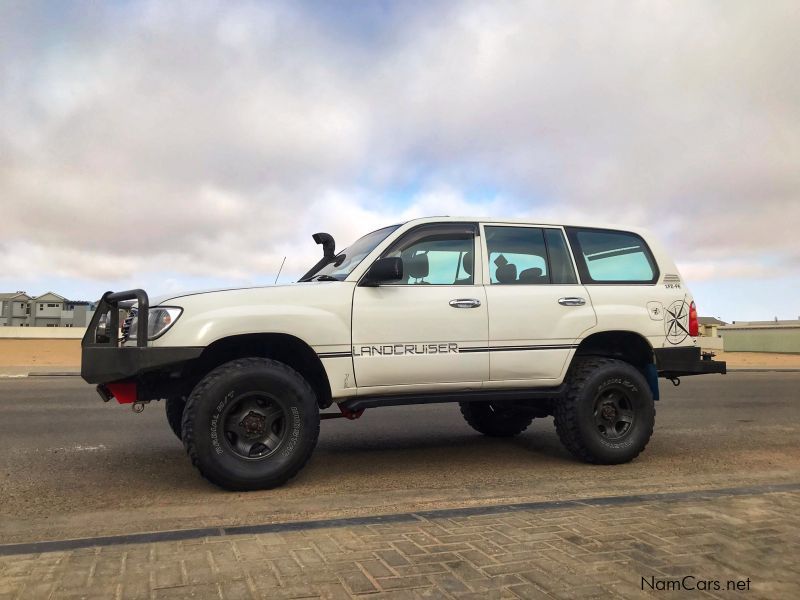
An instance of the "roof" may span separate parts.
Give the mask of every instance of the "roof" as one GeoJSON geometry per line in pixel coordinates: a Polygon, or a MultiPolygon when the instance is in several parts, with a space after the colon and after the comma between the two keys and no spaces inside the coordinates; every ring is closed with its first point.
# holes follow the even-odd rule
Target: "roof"
{"type": "Polygon", "coordinates": [[[31,298],[24,292],[11,292],[9,293],[0,293],[0,300],[7,300],[17,298],[23,296],[26,300],[31,298]]]}
{"type": "Polygon", "coordinates": [[[39,302],[45,301],[49,298],[52,298],[57,301],[64,302],[65,298],[53,292],[48,292],[42,295],[31,299],[39,302]]]}
{"type": "Polygon", "coordinates": [[[760,329],[773,329],[800,328],[800,320],[774,320],[770,321],[752,321],[748,322],[744,321],[735,322],[724,326],[720,329],[729,330],[760,329]]]}
{"type": "Polygon", "coordinates": [[[402,224],[415,224],[445,222],[475,222],[488,224],[540,225],[562,227],[580,227],[596,229],[607,229],[649,235],[647,229],[639,226],[609,223],[594,223],[554,220],[549,218],[541,220],[534,217],[523,219],[496,218],[489,216],[431,216],[412,219],[402,224]]]}
{"type": "Polygon", "coordinates": [[[718,319],[714,317],[698,317],[699,324],[704,325],[727,325],[727,323],[718,319]]]}

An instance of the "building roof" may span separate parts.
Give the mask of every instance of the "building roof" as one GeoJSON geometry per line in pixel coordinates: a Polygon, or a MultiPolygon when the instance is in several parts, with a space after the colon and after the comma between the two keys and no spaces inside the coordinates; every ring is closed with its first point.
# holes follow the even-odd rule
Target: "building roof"
{"type": "Polygon", "coordinates": [[[46,301],[50,298],[58,302],[64,302],[65,298],[53,292],[48,292],[42,295],[31,299],[37,302],[41,302],[46,301]]]}
{"type": "Polygon", "coordinates": [[[761,321],[742,321],[734,322],[723,327],[720,329],[727,330],[750,329],[775,329],[796,328],[800,328],[800,319],[796,320],[783,320],[761,321]]]}
{"type": "Polygon", "coordinates": [[[24,292],[17,291],[17,292],[4,293],[0,293],[0,300],[8,300],[17,298],[21,296],[25,298],[26,300],[31,298],[24,292]]]}
{"type": "Polygon", "coordinates": [[[700,325],[727,325],[727,323],[718,319],[714,317],[698,317],[698,321],[700,325]]]}

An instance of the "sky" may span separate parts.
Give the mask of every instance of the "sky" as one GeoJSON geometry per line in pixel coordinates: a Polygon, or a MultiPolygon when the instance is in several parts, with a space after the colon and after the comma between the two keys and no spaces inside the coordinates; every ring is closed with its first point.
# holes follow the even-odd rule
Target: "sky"
{"type": "Polygon", "coordinates": [[[327,2],[47,2],[0,0],[0,292],[20,290],[36,295],[52,290],[71,299],[97,299],[104,291],[143,287],[153,293],[227,286],[272,284],[285,255],[280,282],[293,281],[320,257],[311,233],[330,231],[340,249],[368,231],[415,217],[445,214],[647,226],[666,244],[697,300],[700,314],[731,320],[798,318],[800,311],[800,6],[796,1],[458,2],[417,1],[327,2]]]}

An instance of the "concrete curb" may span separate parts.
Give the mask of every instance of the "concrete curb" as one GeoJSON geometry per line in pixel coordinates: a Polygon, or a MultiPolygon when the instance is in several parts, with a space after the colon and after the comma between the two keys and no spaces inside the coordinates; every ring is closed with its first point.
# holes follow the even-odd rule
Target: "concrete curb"
{"type": "Polygon", "coordinates": [[[51,377],[80,376],[80,371],[53,371],[51,372],[32,372],[28,373],[28,377],[51,377]]]}
{"type": "Polygon", "coordinates": [[[411,512],[325,519],[221,526],[189,529],[121,534],[105,536],[0,544],[0,556],[63,551],[88,548],[187,540],[206,538],[224,538],[236,535],[253,535],[269,533],[286,533],[354,526],[387,525],[412,522],[430,523],[432,519],[455,519],[473,516],[483,516],[524,511],[548,511],[552,510],[631,505],[650,502],[677,502],[697,500],[712,500],[725,497],[751,496],[779,493],[795,493],[800,491],[800,483],[781,483],[740,487],[693,490],[678,492],[647,493],[618,496],[608,496],[503,504],[493,504],[465,507],[434,509],[411,512]]]}

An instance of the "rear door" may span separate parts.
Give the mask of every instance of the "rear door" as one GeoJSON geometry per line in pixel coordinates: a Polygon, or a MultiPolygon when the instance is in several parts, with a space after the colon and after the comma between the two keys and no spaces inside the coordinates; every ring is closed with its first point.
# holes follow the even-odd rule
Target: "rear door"
{"type": "Polygon", "coordinates": [[[357,286],[354,293],[352,336],[354,367],[358,389],[375,387],[416,386],[429,387],[441,384],[455,384],[461,388],[477,388],[488,378],[489,363],[486,351],[488,319],[485,291],[475,274],[476,256],[480,256],[480,248],[476,246],[477,223],[437,223],[418,226],[405,233],[383,253],[382,257],[396,256],[403,259],[404,277],[400,282],[372,287],[357,286]]]}
{"type": "Polygon", "coordinates": [[[482,224],[484,247],[489,326],[490,381],[497,382],[518,381],[522,384],[534,385],[538,382],[547,385],[560,377],[582,334],[596,324],[595,314],[585,288],[579,283],[562,228],[499,224],[482,224]]]}

